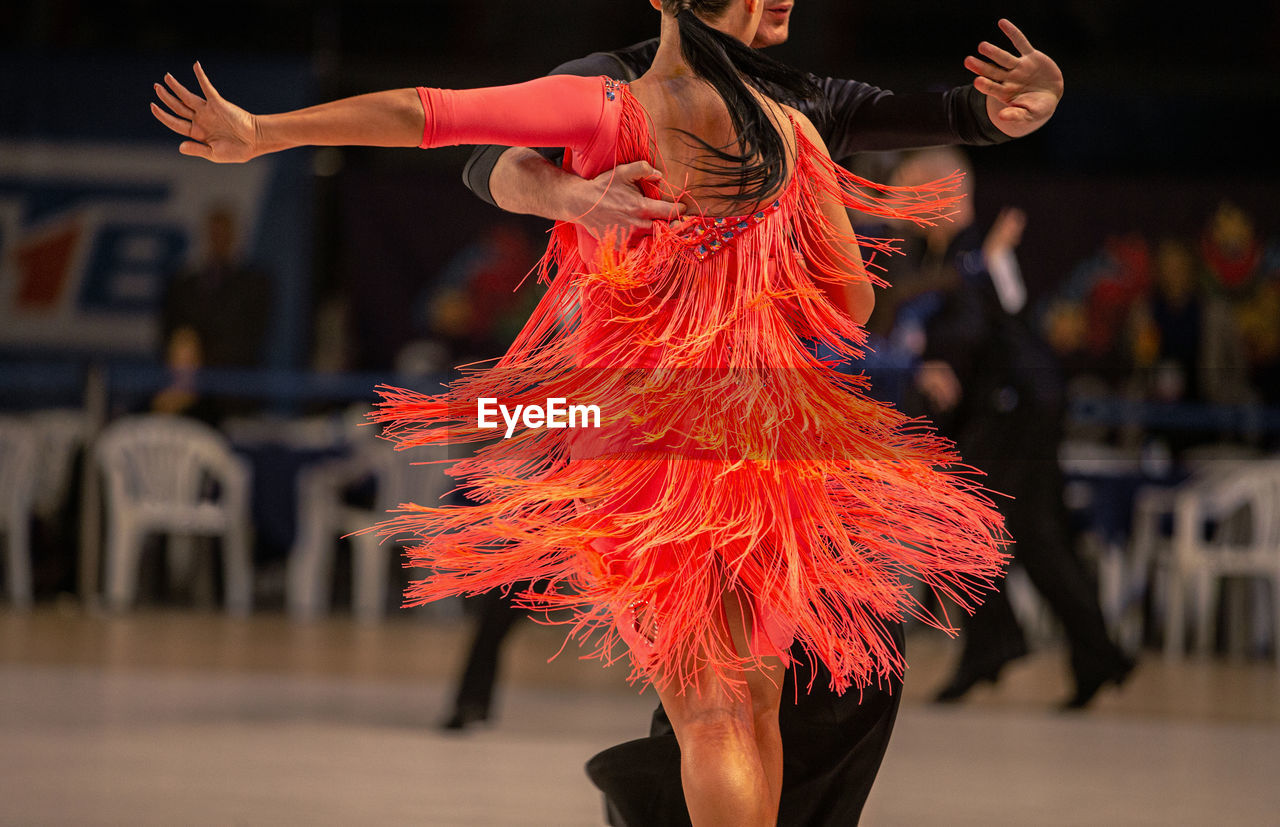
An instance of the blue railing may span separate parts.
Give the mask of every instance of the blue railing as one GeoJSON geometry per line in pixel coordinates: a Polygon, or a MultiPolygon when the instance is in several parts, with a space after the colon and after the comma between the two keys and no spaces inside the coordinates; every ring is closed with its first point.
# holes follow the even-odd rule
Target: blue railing
{"type": "MultiPolygon", "coordinates": [[[[74,362],[21,360],[0,361],[0,410],[14,410],[47,404],[82,405],[92,385],[110,401],[141,400],[172,384],[174,373],[155,364],[82,360],[74,362]]],[[[346,403],[376,400],[375,387],[381,383],[429,392],[439,390],[447,375],[403,375],[391,371],[327,373],[311,371],[209,369],[194,375],[194,389],[200,394],[258,399],[270,410],[285,412],[313,403],[346,403]]],[[[1133,426],[1190,432],[1225,432],[1262,435],[1280,432],[1280,407],[1255,405],[1221,405],[1197,403],[1159,403],[1108,396],[1074,397],[1066,413],[1070,424],[1114,427],[1133,426]]]]}
{"type": "MultiPolygon", "coordinates": [[[[91,393],[103,393],[110,402],[143,399],[173,384],[175,377],[173,372],[159,365],[116,362],[55,363],[23,361],[0,364],[0,408],[13,410],[48,404],[75,406],[84,404],[91,393]]],[[[375,400],[375,386],[385,383],[429,392],[438,389],[447,376],[410,376],[389,372],[357,372],[327,373],[310,371],[209,369],[200,371],[192,377],[193,390],[202,395],[235,397],[260,400],[271,410],[286,410],[308,403],[343,403],[375,400]]]]}

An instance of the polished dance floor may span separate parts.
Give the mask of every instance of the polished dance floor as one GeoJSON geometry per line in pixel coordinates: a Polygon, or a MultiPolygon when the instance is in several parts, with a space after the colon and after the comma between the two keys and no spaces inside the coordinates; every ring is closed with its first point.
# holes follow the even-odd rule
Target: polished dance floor
{"type": "MultiPolygon", "coordinates": [[[[495,723],[472,733],[448,735],[436,730],[470,628],[463,619],[407,613],[366,626],[342,616],[301,624],[269,612],[242,621],[192,609],[147,609],[121,615],[99,615],[68,604],[17,615],[0,606],[0,825],[539,825],[597,827],[603,823],[600,799],[583,774],[583,762],[602,747],[643,734],[654,699],[626,687],[624,670],[576,660],[576,649],[546,663],[561,641],[559,632],[525,623],[512,635],[495,723]]],[[[933,631],[908,635],[910,669],[898,726],[862,822],[866,825],[1274,825],[1280,812],[1280,668],[1262,660],[1195,659],[1170,664],[1149,652],[1123,690],[1106,689],[1087,713],[1056,712],[1068,689],[1062,653],[1045,648],[1011,667],[999,687],[978,689],[963,704],[938,708],[927,701],[948,671],[956,645],[933,631]]]]}

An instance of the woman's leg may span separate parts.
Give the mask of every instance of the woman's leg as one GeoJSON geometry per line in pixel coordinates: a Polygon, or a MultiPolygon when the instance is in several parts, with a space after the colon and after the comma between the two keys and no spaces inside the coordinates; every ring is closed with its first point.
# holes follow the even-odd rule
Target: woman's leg
{"type": "MultiPolygon", "coordinates": [[[[785,667],[780,657],[768,657],[761,669],[744,673],[750,695],[756,744],[770,794],[770,824],[776,823],[783,778],[783,749],[779,721],[779,710],[785,667]]],[[[750,615],[742,601],[735,596],[728,596],[725,601],[726,615],[739,654],[748,653],[747,630],[751,628],[750,615]]],[[[764,632],[760,630],[755,633],[763,638],[764,632]]]]}
{"type": "MultiPolygon", "coordinates": [[[[762,669],[720,677],[709,669],[698,672],[698,689],[672,686],[658,692],[681,747],[681,772],[686,801],[693,827],[775,825],[781,788],[782,752],[777,720],[784,666],[779,658],[768,658],[762,669]]],[[[731,643],[740,654],[746,654],[750,622],[737,596],[729,592],[724,599],[722,621],[714,625],[725,644],[731,643]]]]}

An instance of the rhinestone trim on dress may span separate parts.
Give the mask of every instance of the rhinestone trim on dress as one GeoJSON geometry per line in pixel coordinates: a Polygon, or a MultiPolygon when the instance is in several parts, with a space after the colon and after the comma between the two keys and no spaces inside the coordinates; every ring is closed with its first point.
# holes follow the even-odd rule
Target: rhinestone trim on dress
{"type": "Polygon", "coordinates": [[[695,257],[701,261],[721,250],[734,238],[762,222],[782,205],[779,198],[768,206],[748,216],[730,218],[720,217],[706,217],[692,219],[692,225],[681,232],[679,237],[692,247],[695,257]]]}

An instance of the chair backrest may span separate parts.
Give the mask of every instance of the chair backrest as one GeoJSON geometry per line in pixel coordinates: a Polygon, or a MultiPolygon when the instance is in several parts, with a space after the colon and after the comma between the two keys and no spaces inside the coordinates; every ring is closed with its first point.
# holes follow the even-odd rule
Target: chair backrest
{"type": "Polygon", "coordinates": [[[445,473],[448,466],[436,461],[448,458],[447,446],[422,446],[409,451],[396,451],[390,442],[378,438],[372,430],[353,443],[352,449],[359,462],[377,481],[376,495],[372,508],[375,512],[384,513],[410,502],[428,506],[440,506],[440,499],[457,484],[445,473]]]}
{"type": "Polygon", "coordinates": [[[223,497],[242,497],[237,483],[242,472],[227,439],[213,427],[193,419],[161,414],[142,414],[120,418],[103,429],[95,445],[95,455],[98,466],[106,476],[109,495],[114,501],[143,502],[162,504],[189,504],[211,497],[213,488],[209,483],[217,483],[223,497]]]}
{"type": "Polygon", "coordinates": [[[38,461],[34,489],[35,507],[36,513],[45,518],[55,515],[70,490],[73,470],[78,453],[88,444],[92,428],[90,416],[82,409],[53,408],[33,411],[27,416],[37,440],[38,461]]]}
{"type": "Polygon", "coordinates": [[[450,465],[439,462],[448,456],[446,446],[424,446],[410,452],[392,451],[392,462],[387,479],[389,484],[379,491],[378,508],[382,511],[397,509],[403,504],[410,503],[431,507],[441,506],[443,497],[457,485],[457,481],[445,474],[450,465]]]}
{"type": "Polygon", "coordinates": [[[1273,460],[1246,461],[1235,466],[1230,474],[1221,476],[1203,492],[1202,515],[1214,521],[1216,526],[1209,540],[1212,545],[1224,547],[1255,550],[1266,547],[1275,548],[1280,554],[1280,462],[1273,460]]]}
{"type": "Polygon", "coordinates": [[[0,417],[0,525],[8,525],[10,520],[24,519],[31,506],[35,490],[34,479],[37,467],[38,452],[35,433],[28,423],[13,417],[0,417]]]}

